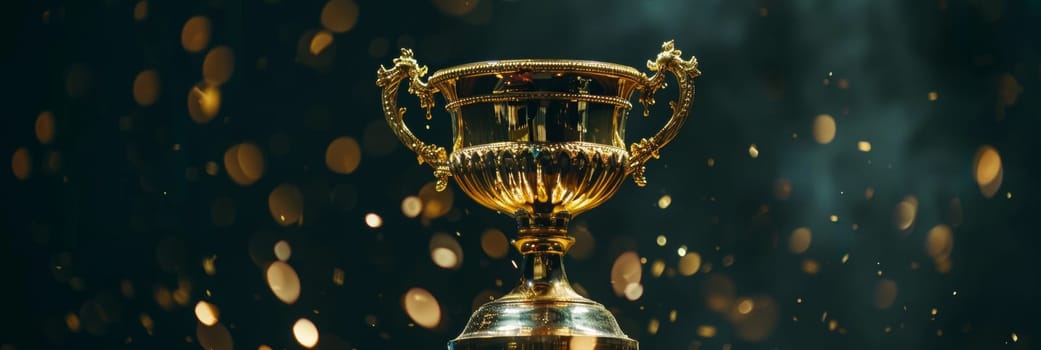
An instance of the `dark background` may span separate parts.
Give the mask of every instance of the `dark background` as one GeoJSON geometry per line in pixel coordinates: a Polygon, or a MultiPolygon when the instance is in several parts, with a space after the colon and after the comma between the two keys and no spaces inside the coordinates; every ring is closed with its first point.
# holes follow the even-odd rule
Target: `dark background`
{"type": "MultiPolygon", "coordinates": [[[[480,208],[451,184],[452,210],[425,218],[406,218],[400,204],[431,181],[430,171],[392,137],[380,113],[374,72],[408,46],[433,70],[477,60],[532,57],[595,59],[643,68],[665,39],[699,60],[703,71],[691,119],[675,141],[648,168],[649,185],[644,189],[627,182],[610,202],[576,219],[580,241],[592,254],[568,259],[571,280],[614,312],[625,332],[647,349],[872,349],[1031,348],[1039,344],[1038,175],[1041,123],[1041,1],[990,0],[694,1],[553,1],[517,0],[357,1],[357,20],[346,32],[326,32],[334,41],[316,54],[310,50],[326,2],[278,0],[147,1],[147,15],[135,20],[135,1],[15,1],[3,4],[0,68],[3,73],[1,153],[12,157],[11,170],[0,172],[4,203],[0,240],[0,349],[194,349],[203,341],[215,348],[299,348],[291,328],[297,318],[310,318],[320,331],[319,349],[437,349],[461,330],[478,296],[506,293],[515,277],[516,252],[496,260],[481,250],[481,233],[492,227],[511,235],[511,219],[480,208]],[[225,45],[234,53],[234,73],[220,88],[220,112],[209,122],[192,121],[186,101],[193,86],[204,83],[201,69],[208,50],[225,45]],[[280,302],[266,285],[264,272],[278,239],[292,245],[290,264],[300,276],[302,296],[292,305],[280,302]],[[625,250],[644,256],[642,296],[633,302],[612,292],[610,270],[625,250]],[[227,175],[225,151],[247,141],[263,151],[263,174],[254,184],[238,185],[227,175]],[[431,292],[443,312],[433,330],[412,324],[401,297],[414,286],[431,292]],[[272,217],[267,197],[282,183],[299,191],[304,221],[283,227],[272,217]],[[361,164],[352,174],[336,174],[325,165],[326,147],[343,135],[361,144],[361,164]],[[462,248],[462,266],[445,270],[431,262],[430,238],[439,231],[454,236],[462,248]],[[191,16],[205,16],[212,23],[204,51],[189,52],[180,44],[183,27],[191,16]],[[977,184],[977,157],[987,144],[1000,154],[1001,170],[996,189],[977,184]],[[134,77],[147,68],[158,73],[158,99],[146,107],[134,101],[134,77]],[[954,249],[940,258],[927,254],[930,231],[950,228],[954,249]],[[193,306],[202,299],[220,308],[220,326],[198,328],[193,306]],[[690,277],[675,273],[681,245],[702,258],[702,270],[690,277]],[[837,124],[834,139],[823,144],[814,140],[814,120],[825,113],[837,124]],[[812,243],[803,254],[789,250],[789,236],[800,226],[812,231],[812,243]],[[35,129],[44,110],[53,115],[54,139],[43,143],[35,129]],[[906,231],[895,223],[911,195],[916,211],[906,231]],[[368,212],[382,216],[381,228],[365,226],[368,212]],[[896,286],[891,306],[878,295],[896,286]],[[655,278],[655,260],[665,264],[667,272],[655,278]],[[858,151],[858,140],[871,142],[871,152],[858,151]],[[672,200],[664,210],[657,204],[665,194],[672,200]],[[205,259],[213,261],[212,275],[202,268],[205,259]],[[342,286],[331,276],[343,270],[342,286]]],[[[424,139],[448,140],[447,114],[438,108],[426,131],[413,98],[403,98],[413,106],[407,118],[424,139]]],[[[634,117],[629,124],[629,141],[648,135],[663,123],[667,104],[659,103],[649,119],[634,117]]]]}

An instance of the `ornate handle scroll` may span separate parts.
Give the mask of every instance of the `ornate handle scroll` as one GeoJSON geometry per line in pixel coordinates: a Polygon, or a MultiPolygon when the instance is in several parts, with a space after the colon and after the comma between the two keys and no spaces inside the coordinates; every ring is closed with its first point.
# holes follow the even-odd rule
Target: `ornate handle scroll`
{"type": "Polygon", "coordinates": [[[639,101],[644,106],[644,118],[650,115],[649,107],[655,103],[654,94],[659,90],[666,87],[665,72],[673,73],[679,86],[679,95],[677,99],[669,102],[673,115],[660,131],[650,138],[644,138],[630,146],[630,162],[627,171],[632,174],[635,183],[641,187],[646,186],[645,165],[648,160],[659,157],[659,150],[673,140],[688,117],[688,113],[694,97],[694,86],[693,79],[701,74],[698,68],[698,61],[693,57],[689,60],[682,60],[682,52],[674,47],[674,41],[669,41],[662,44],[662,50],[657,56],[655,60],[648,60],[647,66],[654,74],[646,79],[640,87],[641,93],[639,101]]]}
{"type": "Polygon", "coordinates": [[[424,143],[415,136],[404,123],[403,118],[406,111],[405,107],[398,107],[397,100],[399,86],[404,79],[409,79],[408,92],[419,98],[421,107],[426,109],[426,119],[431,120],[431,109],[434,105],[433,95],[438,92],[436,88],[430,86],[421,79],[428,72],[428,67],[419,65],[414,58],[411,50],[402,48],[400,57],[393,60],[393,67],[389,69],[381,65],[377,73],[377,86],[382,87],[382,108],[388,123],[392,130],[407,147],[418,155],[417,159],[420,164],[426,163],[433,167],[436,181],[436,191],[442,191],[447,187],[448,178],[451,174],[448,164],[447,154],[445,148],[432,144],[424,143]]]}

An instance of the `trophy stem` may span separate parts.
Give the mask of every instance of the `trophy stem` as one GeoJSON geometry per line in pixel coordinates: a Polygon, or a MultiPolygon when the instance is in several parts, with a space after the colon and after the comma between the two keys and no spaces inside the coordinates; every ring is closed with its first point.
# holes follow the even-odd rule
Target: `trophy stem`
{"type": "Polygon", "coordinates": [[[518,285],[509,293],[498,299],[483,305],[473,314],[462,333],[448,344],[448,350],[499,350],[504,349],[527,350],[638,350],[638,344],[621,332],[615,319],[603,306],[580,295],[572,288],[564,270],[563,257],[574,242],[574,238],[567,236],[567,226],[571,216],[565,212],[531,215],[525,212],[520,212],[515,215],[518,224],[519,236],[514,245],[522,254],[521,276],[518,285]]]}

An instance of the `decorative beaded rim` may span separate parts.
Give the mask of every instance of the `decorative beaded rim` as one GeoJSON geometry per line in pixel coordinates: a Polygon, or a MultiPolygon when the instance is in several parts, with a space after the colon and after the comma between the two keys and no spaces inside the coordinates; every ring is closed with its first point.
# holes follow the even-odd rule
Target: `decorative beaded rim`
{"type": "Polygon", "coordinates": [[[482,103],[511,102],[515,102],[527,100],[567,100],[611,104],[621,108],[632,109],[632,104],[628,101],[618,97],[586,94],[544,92],[514,92],[504,94],[475,96],[463,98],[449,103],[445,106],[445,109],[451,111],[467,105],[482,103]]]}
{"type": "Polygon", "coordinates": [[[635,81],[646,79],[646,75],[629,66],[605,62],[584,60],[550,59],[515,59],[513,60],[501,60],[477,62],[442,69],[437,71],[429,78],[428,82],[435,85],[445,81],[452,80],[466,76],[482,75],[512,72],[523,69],[530,69],[534,71],[555,72],[575,72],[605,75],[613,75],[635,81]]]}

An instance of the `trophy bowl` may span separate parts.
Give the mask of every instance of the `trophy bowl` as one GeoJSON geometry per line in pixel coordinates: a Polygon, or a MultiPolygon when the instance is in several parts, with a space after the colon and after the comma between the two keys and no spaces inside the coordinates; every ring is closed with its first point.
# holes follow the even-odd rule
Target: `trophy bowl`
{"type": "Polygon", "coordinates": [[[492,349],[553,350],[598,349],[638,349],[637,342],[625,336],[607,308],[574,292],[561,265],[564,256],[575,240],[566,233],[571,218],[601,204],[612,197],[630,174],[638,186],[646,185],[645,162],[658,157],[658,151],[675,137],[686,120],[694,95],[693,78],[700,75],[695,58],[684,60],[671,41],[665,43],[656,58],[647,62],[651,76],[625,65],[583,60],[530,59],[477,62],[439,70],[423,81],[428,69],[418,64],[411,50],[403,49],[391,68],[379,67],[377,85],[382,88],[382,110],[393,131],[409,149],[417,153],[419,162],[433,166],[437,190],[444,190],[451,175],[463,192],[483,206],[514,217],[519,232],[513,243],[523,256],[522,275],[517,286],[507,295],[481,306],[471,317],[460,336],[448,343],[449,350],[492,349]],[[453,135],[451,154],[445,148],[420,141],[404,123],[405,109],[397,105],[400,84],[407,83],[408,92],[418,97],[429,121],[436,94],[441,94],[451,118],[453,135]],[[679,88],[678,98],[670,103],[672,115],[659,132],[626,147],[625,127],[635,92],[647,117],[656,92],[666,86],[666,73],[672,73],[679,88]]]}

